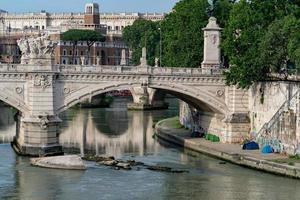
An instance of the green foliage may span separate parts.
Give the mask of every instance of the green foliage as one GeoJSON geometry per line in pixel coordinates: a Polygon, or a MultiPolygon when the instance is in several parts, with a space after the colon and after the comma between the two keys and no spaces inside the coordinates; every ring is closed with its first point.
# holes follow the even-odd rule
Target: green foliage
{"type": "Polygon", "coordinates": [[[126,43],[130,48],[132,51],[132,61],[131,59],[132,64],[136,65],[140,64],[140,58],[142,55],[142,48],[145,47],[147,48],[147,56],[148,64],[152,66],[154,66],[155,62],[155,57],[159,57],[159,43],[160,39],[159,22],[155,22],[146,20],[136,20],[133,24],[132,26],[126,26],[123,32],[123,37],[126,43]]]}
{"type": "Polygon", "coordinates": [[[199,67],[201,64],[201,59],[203,56],[203,33],[202,29],[207,25],[208,20],[208,16],[206,11],[209,6],[208,2],[205,0],[184,0],[177,3],[172,12],[168,15],[166,17],[162,24],[163,46],[163,56],[162,63],[164,66],[181,67],[199,67]]]}
{"type": "Polygon", "coordinates": [[[217,136],[213,134],[209,133],[208,133],[205,135],[205,139],[210,141],[213,142],[220,142],[220,138],[217,136]]]}
{"type": "Polygon", "coordinates": [[[244,88],[251,86],[255,82],[264,81],[269,80],[273,73],[286,72],[287,70],[300,68],[300,7],[299,0],[282,0],[278,1],[270,0],[209,0],[182,0],[177,3],[172,12],[168,14],[164,20],[160,22],[151,22],[143,20],[136,21],[132,26],[125,28],[124,33],[124,37],[128,45],[133,51],[132,63],[138,65],[142,47],[146,46],[148,51],[148,60],[151,65],[154,65],[154,58],[159,56],[160,27],[162,38],[162,66],[175,67],[200,67],[203,54],[203,33],[202,28],[206,26],[208,19],[207,13],[212,13],[217,19],[220,26],[224,28],[222,34],[221,48],[224,60],[224,65],[230,67],[225,73],[227,84],[234,85],[244,88]]]}
{"type": "Polygon", "coordinates": [[[98,42],[103,42],[105,41],[105,37],[100,33],[96,31],[90,30],[86,30],[72,29],[63,33],[61,37],[61,40],[66,41],[70,41],[74,43],[76,43],[79,41],[86,41],[89,47],[90,46],[94,44],[94,42],[100,41],[98,42]]]}
{"type": "Polygon", "coordinates": [[[169,118],[161,121],[157,123],[162,123],[162,126],[175,129],[179,129],[184,128],[182,124],[180,122],[179,117],[172,117],[174,118],[169,118]]]}
{"type": "Polygon", "coordinates": [[[229,71],[225,73],[226,79],[228,84],[236,84],[243,88],[249,87],[254,82],[268,80],[272,72],[279,72],[284,68],[290,66],[294,66],[297,61],[299,48],[300,44],[298,38],[299,34],[295,34],[294,31],[299,33],[299,21],[295,15],[297,8],[293,1],[285,0],[279,1],[267,0],[263,1],[259,0],[246,1],[242,0],[234,4],[224,30],[222,46],[227,57],[229,58],[231,67],[229,71]]]}
{"type": "Polygon", "coordinates": [[[71,29],[62,34],[61,36],[61,40],[66,41],[71,41],[73,45],[73,60],[72,58],[73,62],[75,58],[75,50],[79,41],[83,41],[87,42],[88,50],[87,48],[88,54],[89,57],[91,45],[92,46],[95,42],[103,42],[105,41],[105,37],[100,33],[96,31],[90,30],[71,29]]]}
{"type": "MultiPolygon", "coordinates": [[[[160,58],[160,31],[161,29],[162,49],[162,60],[161,62],[162,66],[175,67],[199,67],[201,64],[201,59],[203,56],[203,33],[202,29],[207,25],[208,19],[207,10],[212,8],[211,7],[207,0],[183,0],[178,2],[171,13],[167,15],[163,21],[159,22],[154,22],[143,20],[138,20],[131,26],[126,27],[123,32],[124,39],[133,52],[132,57],[132,64],[138,65],[142,50],[141,50],[145,45],[147,48],[147,55],[148,63],[153,66],[154,64],[155,57],[160,58]]],[[[224,26],[229,16],[229,12],[232,7],[234,1],[228,0],[214,0],[214,12],[220,24],[224,26]]]]}

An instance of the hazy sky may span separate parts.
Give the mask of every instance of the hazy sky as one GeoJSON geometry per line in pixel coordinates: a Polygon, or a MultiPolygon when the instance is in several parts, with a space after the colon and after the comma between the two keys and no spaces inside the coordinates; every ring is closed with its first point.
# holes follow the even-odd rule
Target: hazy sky
{"type": "Polygon", "coordinates": [[[32,0],[0,0],[0,9],[5,10],[9,12],[40,12],[41,10],[45,10],[48,12],[83,12],[85,3],[91,2],[95,2],[99,3],[100,7],[100,12],[162,12],[169,12],[172,8],[179,0],[93,0],[32,0]]]}

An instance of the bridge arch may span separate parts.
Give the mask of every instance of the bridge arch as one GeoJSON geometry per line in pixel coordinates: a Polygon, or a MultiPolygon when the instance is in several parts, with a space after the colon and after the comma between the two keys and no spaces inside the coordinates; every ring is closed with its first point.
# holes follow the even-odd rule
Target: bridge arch
{"type": "MultiPolygon", "coordinates": [[[[161,85],[161,83],[157,84],[149,84],[148,88],[158,89],[156,90],[161,90],[174,96],[190,104],[194,107],[199,109],[203,111],[211,112],[225,115],[229,112],[226,105],[223,101],[207,91],[203,89],[196,88],[184,86],[180,84],[173,84],[171,85],[166,83],[161,85]]],[[[69,95],[64,101],[60,107],[58,107],[57,112],[60,113],[75,105],[79,103],[83,100],[87,98],[95,96],[108,92],[116,90],[125,89],[130,90],[132,94],[134,93],[132,90],[133,87],[140,87],[140,83],[135,82],[133,83],[123,83],[107,85],[91,86],[79,90],[69,95]]]]}
{"type": "Polygon", "coordinates": [[[19,99],[18,97],[14,96],[7,92],[3,90],[1,90],[0,93],[0,101],[4,102],[5,103],[14,108],[23,113],[28,112],[29,112],[29,110],[27,106],[25,105],[24,101],[19,99]]]}
{"type": "Polygon", "coordinates": [[[154,89],[166,91],[164,92],[171,94],[176,97],[182,100],[196,108],[200,109],[201,110],[225,115],[225,114],[229,112],[227,107],[224,102],[214,96],[210,93],[202,89],[184,86],[180,84],[163,84],[159,83],[161,84],[150,84],[149,87],[154,89]]]}
{"type": "Polygon", "coordinates": [[[97,87],[92,86],[87,88],[84,88],[75,92],[65,99],[63,103],[59,108],[58,106],[57,112],[60,113],[81,102],[85,99],[91,97],[99,95],[104,93],[111,92],[111,91],[123,89],[130,90],[131,94],[133,93],[132,88],[133,87],[140,86],[140,84],[136,83],[119,83],[121,84],[105,85],[101,85],[97,87]]]}

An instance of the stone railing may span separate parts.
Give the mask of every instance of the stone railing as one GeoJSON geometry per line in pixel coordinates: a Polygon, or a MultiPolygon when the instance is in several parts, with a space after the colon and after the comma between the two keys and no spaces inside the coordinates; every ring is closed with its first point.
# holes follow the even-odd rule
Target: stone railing
{"type": "Polygon", "coordinates": [[[88,66],[84,66],[66,65],[62,65],[58,68],[60,72],[69,73],[102,73],[125,74],[138,74],[161,75],[180,75],[197,76],[201,75],[214,76],[222,75],[224,70],[222,69],[212,69],[190,68],[181,68],[161,67],[139,66],[88,66]]]}
{"type": "Polygon", "coordinates": [[[219,69],[213,68],[209,69],[193,68],[182,68],[162,67],[140,66],[114,66],[102,65],[98,66],[80,65],[54,65],[49,67],[41,66],[26,65],[18,64],[0,64],[0,73],[8,72],[22,72],[41,71],[69,73],[89,73],[112,74],[138,74],[161,75],[168,75],[166,76],[174,75],[183,76],[181,75],[192,76],[222,76],[224,69],[219,69]]]}

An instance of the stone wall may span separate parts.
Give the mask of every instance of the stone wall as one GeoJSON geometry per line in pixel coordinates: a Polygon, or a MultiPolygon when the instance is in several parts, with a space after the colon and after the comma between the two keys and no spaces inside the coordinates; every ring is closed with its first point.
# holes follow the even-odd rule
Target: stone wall
{"type": "Polygon", "coordinates": [[[179,116],[180,122],[184,127],[194,131],[206,133],[210,133],[219,136],[222,142],[226,142],[226,135],[224,131],[225,129],[225,125],[223,121],[222,121],[225,117],[220,115],[212,113],[206,112],[202,112],[198,111],[186,103],[182,101],[180,101],[180,112],[179,116]]]}
{"type": "Polygon", "coordinates": [[[262,127],[265,123],[271,120],[271,119],[278,110],[287,100],[293,96],[299,88],[300,85],[295,83],[279,82],[268,82],[270,83],[257,84],[253,86],[253,87],[249,89],[249,104],[251,123],[251,131],[255,132],[257,133],[262,127]]]}
{"type": "Polygon", "coordinates": [[[299,135],[299,94],[300,84],[295,82],[270,82],[266,83],[255,84],[249,91],[249,104],[251,124],[251,137],[257,139],[261,146],[269,144],[273,147],[275,151],[282,152],[286,152],[289,154],[294,154],[298,151],[300,138],[299,135]]]}

